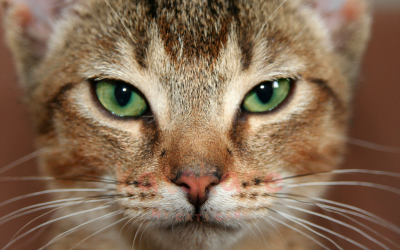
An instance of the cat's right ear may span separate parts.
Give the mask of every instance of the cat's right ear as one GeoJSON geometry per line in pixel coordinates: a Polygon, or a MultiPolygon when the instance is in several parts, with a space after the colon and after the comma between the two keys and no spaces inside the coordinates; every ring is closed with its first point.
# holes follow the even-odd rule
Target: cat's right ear
{"type": "Polygon", "coordinates": [[[27,84],[34,68],[44,57],[48,49],[49,41],[57,23],[62,16],[66,14],[77,0],[0,0],[4,21],[4,26],[7,42],[14,56],[22,83],[27,84]]]}

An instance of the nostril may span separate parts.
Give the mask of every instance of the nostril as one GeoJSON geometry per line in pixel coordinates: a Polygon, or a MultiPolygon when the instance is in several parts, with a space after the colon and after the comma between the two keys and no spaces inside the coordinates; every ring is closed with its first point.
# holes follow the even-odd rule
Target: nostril
{"type": "Polygon", "coordinates": [[[180,184],[180,186],[190,189],[190,186],[184,183],[180,184]]]}
{"type": "Polygon", "coordinates": [[[178,184],[177,182],[177,185],[181,187],[181,189],[187,193],[190,193],[191,188],[188,184],[184,183],[178,184]]]}

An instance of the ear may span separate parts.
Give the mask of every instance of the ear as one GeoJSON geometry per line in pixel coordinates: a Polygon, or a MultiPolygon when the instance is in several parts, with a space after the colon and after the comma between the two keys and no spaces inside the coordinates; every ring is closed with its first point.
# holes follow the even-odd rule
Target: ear
{"type": "Polygon", "coordinates": [[[324,21],[326,25],[329,30],[335,46],[340,48],[344,44],[348,42],[347,39],[351,39],[351,33],[355,32],[359,28],[365,29],[369,29],[369,15],[367,6],[367,2],[364,0],[310,0],[312,5],[317,11],[324,21]]]}
{"type": "Polygon", "coordinates": [[[371,17],[367,0],[305,0],[316,12],[319,16],[327,30],[334,50],[342,56],[345,70],[347,70],[351,78],[351,70],[356,75],[358,66],[366,46],[370,33],[371,17]]]}
{"type": "MultiPolygon", "coordinates": [[[[21,78],[28,78],[31,73],[34,66],[38,65],[45,55],[47,51],[50,38],[58,21],[70,8],[76,0],[0,0],[4,18],[5,31],[8,44],[14,56],[21,78]]],[[[26,85],[25,79],[20,79],[26,85]]]]}

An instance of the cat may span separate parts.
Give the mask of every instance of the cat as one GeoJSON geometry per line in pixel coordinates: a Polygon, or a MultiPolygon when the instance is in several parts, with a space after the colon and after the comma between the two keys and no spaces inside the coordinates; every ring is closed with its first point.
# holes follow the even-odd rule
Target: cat
{"type": "MultiPolygon", "coordinates": [[[[196,1],[81,0],[3,0],[7,40],[15,59],[21,84],[37,136],[38,160],[41,173],[48,178],[48,188],[53,191],[58,217],[50,220],[52,227],[45,249],[266,249],[328,249],[339,244],[323,234],[326,243],[315,236],[320,236],[304,218],[312,205],[326,192],[326,186],[343,158],[352,100],[360,63],[368,40],[371,20],[367,0],[330,0],[196,1]]],[[[23,238],[18,237],[10,241],[6,248],[23,238]]]]}

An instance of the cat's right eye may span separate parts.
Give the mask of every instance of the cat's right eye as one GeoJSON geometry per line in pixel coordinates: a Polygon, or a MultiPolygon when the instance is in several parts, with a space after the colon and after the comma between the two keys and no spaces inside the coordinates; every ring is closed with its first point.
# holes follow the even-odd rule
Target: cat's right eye
{"type": "Polygon", "coordinates": [[[105,108],[113,114],[122,117],[137,117],[143,115],[147,111],[148,107],[147,103],[143,96],[135,89],[130,85],[120,81],[103,80],[95,83],[95,92],[100,103],[105,108]]]}

